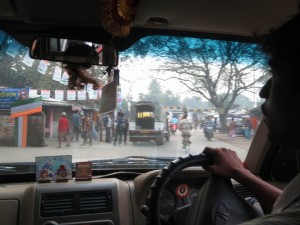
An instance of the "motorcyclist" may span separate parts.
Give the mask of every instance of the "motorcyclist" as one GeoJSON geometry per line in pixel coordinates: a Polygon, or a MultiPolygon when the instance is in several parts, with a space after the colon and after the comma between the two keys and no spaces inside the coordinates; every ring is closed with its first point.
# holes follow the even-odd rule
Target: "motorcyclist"
{"type": "Polygon", "coordinates": [[[170,129],[172,133],[175,133],[178,127],[179,120],[178,119],[175,115],[171,120],[170,123],[170,129]],[[174,126],[175,124],[175,128],[174,126]]]}
{"type": "Polygon", "coordinates": [[[209,116],[204,123],[203,131],[205,136],[205,137],[209,138],[210,136],[210,139],[213,135],[214,134],[208,132],[213,132],[213,129],[209,130],[208,128],[210,127],[213,128],[214,126],[214,122],[213,122],[211,117],[209,116]]]}
{"type": "Polygon", "coordinates": [[[175,115],[171,120],[171,124],[175,124],[178,125],[178,121],[179,122],[177,117],[175,115]]]}
{"type": "Polygon", "coordinates": [[[184,149],[185,149],[187,144],[188,146],[192,143],[191,142],[189,139],[191,136],[191,131],[193,128],[192,121],[187,118],[187,114],[186,111],[183,115],[181,120],[179,124],[179,129],[182,133],[183,141],[182,140],[183,148],[184,149]]]}

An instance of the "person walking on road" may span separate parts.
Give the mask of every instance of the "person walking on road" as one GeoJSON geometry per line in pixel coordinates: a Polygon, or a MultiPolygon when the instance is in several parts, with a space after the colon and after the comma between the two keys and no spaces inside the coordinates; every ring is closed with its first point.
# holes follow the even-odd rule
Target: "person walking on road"
{"type": "Polygon", "coordinates": [[[193,129],[192,122],[191,120],[187,118],[187,113],[184,113],[181,120],[180,119],[179,126],[179,130],[181,131],[181,135],[183,139],[182,140],[183,149],[185,149],[191,145],[190,136],[191,138],[191,130],[193,129]]]}
{"type": "Polygon", "coordinates": [[[236,138],[236,123],[233,117],[229,125],[229,129],[228,134],[229,138],[233,140],[234,139],[236,138]]]}
{"type": "Polygon", "coordinates": [[[100,115],[98,115],[96,119],[96,124],[95,129],[98,133],[100,143],[102,140],[103,127],[102,122],[100,115]]]}
{"type": "Polygon", "coordinates": [[[245,123],[245,130],[244,134],[246,139],[250,139],[251,137],[252,121],[251,123],[250,117],[246,117],[245,120],[244,125],[245,123]]]}
{"type": "Polygon", "coordinates": [[[65,146],[70,146],[69,139],[68,135],[70,130],[69,123],[66,117],[66,113],[64,112],[63,111],[61,118],[59,119],[58,126],[58,138],[59,146],[56,148],[61,148],[61,144],[63,140],[65,140],[67,141],[67,145],[65,146]]]}
{"type": "Polygon", "coordinates": [[[77,142],[79,139],[79,135],[81,131],[81,117],[78,110],[76,110],[74,114],[73,112],[72,119],[72,135],[73,133],[72,138],[73,141],[74,137],[77,142]]]}
{"type": "Polygon", "coordinates": [[[80,145],[83,146],[88,142],[88,138],[89,140],[89,144],[92,145],[92,122],[90,117],[89,116],[85,116],[85,117],[82,124],[82,132],[83,144],[80,145]]]}
{"type": "Polygon", "coordinates": [[[112,121],[111,116],[112,115],[108,114],[104,116],[103,119],[103,125],[105,129],[105,142],[107,143],[111,143],[111,137],[112,121]]]}
{"type": "Polygon", "coordinates": [[[123,116],[124,116],[123,112],[118,112],[118,114],[116,120],[116,125],[114,135],[114,140],[113,144],[116,145],[117,140],[119,145],[120,145],[122,141],[122,138],[124,130],[124,120],[123,116]]]}
{"type": "Polygon", "coordinates": [[[124,118],[124,124],[123,131],[124,139],[123,138],[124,141],[125,146],[127,143],[127,137],[128,133],[129,123],[128,118],[124,118]]]}

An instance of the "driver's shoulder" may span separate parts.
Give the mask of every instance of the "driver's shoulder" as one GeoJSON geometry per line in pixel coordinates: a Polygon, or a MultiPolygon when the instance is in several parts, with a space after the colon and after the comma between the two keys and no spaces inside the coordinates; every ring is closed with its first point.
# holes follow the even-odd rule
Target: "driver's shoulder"
{"type": "Polygon", "coordinates": [[[265,215],[262,216],[257,218],[240,224],[241,225],[271,225],[269,224],[276,225],[281,225],[285,224],[294,225],[299,225],[300,223],[300,210],[297,210],[293,211],[285,211],[278,213],[273,213],[265,215]]]}

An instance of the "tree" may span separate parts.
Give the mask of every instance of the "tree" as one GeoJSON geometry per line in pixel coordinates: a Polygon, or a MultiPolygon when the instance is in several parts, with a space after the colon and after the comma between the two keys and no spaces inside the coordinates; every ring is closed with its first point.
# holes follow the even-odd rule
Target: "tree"
{"type": "Polygon", "coordinates": [[[163,80],[174,79],[179,81],[189,90],[196,93],[211,103],[216,109],[219,114],[222,126],[222,130],[226,131],[226,119],[228,111],[234,107],[234,103],[237,97],[242,93],[246,91],[254,91],[262,85],[266,79],[268,74],[266,67],[266,57],[260,50],[256,44],[226,41],[174,37],[164,36],[159,37],[148,37],[141,40],[139,44],[126,52],[128,55],[139,52],[142,52],[142,56],[151,55],[161,61],[159,67],[155,69],[162,78],[161,73],[165,73],[168,77],[163,80]]]}
{"type": "Polygon", "coordinates": [[[139,100],[142,101],[150,101],[157,102],[165,106],[179,106],[181,105],[179,96],[173,94],[170,90],[165,90],[167,91],[163,92],[160,84],[157,79],[152,79],[152,80],[149,85],[148,90],[148,94],[140,93],[139,96],[139,100]]]}
{"type": "Polygon", "coordinates": [[[206,102],[202,101],[200,97],[192,96],[194,97],[187,97],[182,100],[182,104],[187,106],[187,108],[193,108],[202,109],[206,109],[211,108],[211,104],[207,101],[206,102]]]}
{"type": "Polygon", "coordinates": [[[238,95],[234,103],[235,108],[234,106],[234,108],[238,110],[243,110],[241,109],[248,110],[254,108],[254,102],[253,102],[247,97],[243,95],[239,95],[239,97],[238,95]]]}

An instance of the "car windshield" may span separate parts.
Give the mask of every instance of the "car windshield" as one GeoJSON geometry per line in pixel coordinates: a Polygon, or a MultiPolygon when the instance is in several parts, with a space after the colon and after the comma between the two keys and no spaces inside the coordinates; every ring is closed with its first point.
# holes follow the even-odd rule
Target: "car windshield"
{"type": "Polygon", "coordinates": [[[256,44],[227,41],[165,36],[153,36],[143,38],[126,50],[119,53],[119,65],[112,68],[93,66],[79,70],[92,80],[100,85],[96,89],[92,82],[83,82],[73,77],[67,66],[61,63],[42,60],[35,60],[29,57],[29,50],[4,32],[0,30],[0,153],[0,163],[6,166],[2,173],[11,172],[8,164],[19,163],[23,165],[36,162],[37,157],[48,156],[71,155],[73,162],[88,161],[113,169],[123,168],[160,168],[177,157],[201,152],[206,146],[231,148],[236,150],[240,158],[244,160],[261,118],[259,90],[269,76],[265,57],[256,44]],[[208,120],[213,129],[207,130],[205,125],[208,120]],[[231,121],[235,121],[235,126],[231,126],[231,121]],[[189,142],[184,142],[186,135],[189,142]]]}

